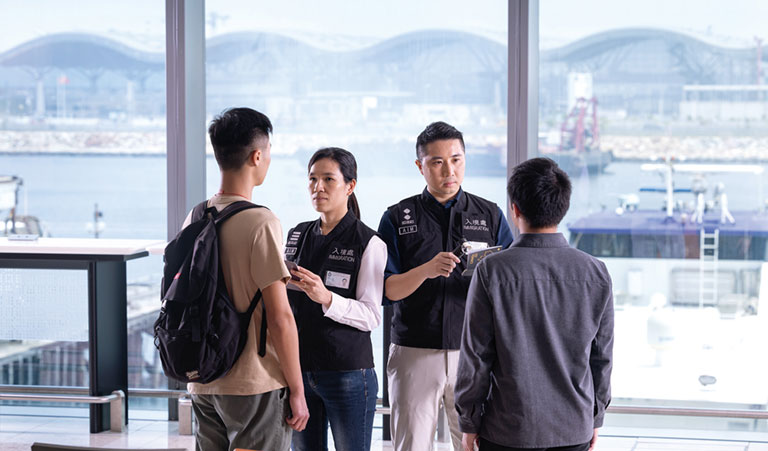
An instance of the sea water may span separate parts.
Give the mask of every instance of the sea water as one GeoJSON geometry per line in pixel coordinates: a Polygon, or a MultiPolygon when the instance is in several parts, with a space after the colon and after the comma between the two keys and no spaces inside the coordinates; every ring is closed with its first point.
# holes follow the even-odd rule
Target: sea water
{"type": "MultiPolygon", "coordinates": [[[[21,176],[24,184],[20,192],[18,213],[38,216],[52,237],[91,237],[87,224],[93,221],[96,204],[106,226],[100,237],[120,238],[167,239],[166,216],[166,162],[164,157],[150,156],[8,155],[0,155],[0,174],[21,176]]],[[[641,170],[642,161],[621,161],[610,164],[602,174],[591,175],[585,170],[570,174],[574,189],[570,209],[560,229],[567,235],[567,224],[586,214],[605,209],[612,211],[619,205],[617,200],[620,195],[633,193],[640,195],[640,208],[663,209],[664,193],[638,193],[641,187],[665,187],[661,173],[641,170]]],[[[284,232],[299,222],[316,218],[307,189],[306,162],[291,157],[273,156],[268,176],[264,184],[253,191],[253,201],[269,207],[280,218],[284,232]]],[[[401,199],[422,192],[425,183],[413,161],[393,162],[386,167],[361,168],[356,190],[364,222],[376,230],[384,209],[401,199]]],[[[711,191],[717,183],[724,183],[731,209],[757,209],[765,204],[766,173],[759,175],[726,173],[708,174],[705,179],[711,191]]],[[[505,177],[500,175],[482,175],[482,171],[471,171],[472,159],[468,156],[467,165],[470,170],[463,184],[464,189],[494,201],[506,212],[505,177]]],[[[128,262],[128,284],[159,284],[163,260],[156,256],[128,262]]],[[[218,192],[219,175],[215,160],[209,157],[206,162],[205,196],[218,192]]],[[[380,381],[383,365],[382,330],[380,326],[371,334],[380,381]]],[[[689,188],[695,175],[678,173],[675,177],[676,188],[689,188]]],[[[681,192],[676,199],[692,203],[693,195],[681,192]]],[[[159,303],[159,292],[157,298],[143,301],[159,303]]]]}

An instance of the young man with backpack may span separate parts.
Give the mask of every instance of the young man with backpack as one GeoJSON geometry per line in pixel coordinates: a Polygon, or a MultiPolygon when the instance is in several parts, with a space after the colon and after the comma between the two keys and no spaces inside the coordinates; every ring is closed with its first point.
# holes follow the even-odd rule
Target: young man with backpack
{"type": "MultiPolygon", "coordinates": [[[[196,450],[214,451],[238,448],[266,450],[289,450],[292,430],[303,431],[309,416],[305,399],[299,360],[297,330],[286,292],[286,281],[291,277],[283,261],[281,225],[277,217],[267,208],[248,208],[237,213],[218,226],[219,263],[226,288],[238,312],[246,312],[259,291],[263,297],[263,304],[256,305],[247,330],[247,340],[241,355],[226,374],[206,384],[189,382],[196,422],[196,450]],[[267,335],[261,333],[264,310],[269,324],[267,335]],[[259,353],[261,337],[266,339],[266,351],[262,358],[259,353]]],[[[265,115],[249,108],[234,108],[225,111],[213,120],[209,128],[210,138],[221,173],[220,192],[207,201],[207,207],[215,207],[219,212],[234,202],[251,201],[252,189],[264,182],[270,163],[270,136],[273,126],[265,115]]],[[[191,212],[184,223],[185,228],[192,220],[191,212]]]]}

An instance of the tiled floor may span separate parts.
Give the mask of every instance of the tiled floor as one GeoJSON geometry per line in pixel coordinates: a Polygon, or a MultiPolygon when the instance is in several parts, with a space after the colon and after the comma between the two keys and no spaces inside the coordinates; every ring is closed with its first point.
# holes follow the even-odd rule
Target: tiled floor
{"type": "MultiPolygon", "coordinates": [[[[0,451],[29,451],[31,444],[36,441],[41,442],[86,446],[141,449],[146,448],[186,448],[194,451],[194,437],[178,435],[178,423],[155,420],[131,420],[125,432],[121,433],[104,432],[97,434],[88,434],[88,418],[26,416],[22,415],[0,415],[0,451]]],[[[599,438],[597,451],[768,451],[768,443],[761,443],[719,440],[689,440],[637,437],[617,437],[606,435],[599,438]]],[[[388,451],[392,449],[390,442],[381,440],[381,428],[374,430],[374,442],[372,447],[373,451],[388,451]]],[[[436,443],[436,450],[442,451],[452,449],[448,443],[436,443]]]]}
{"type": "Polygon", "coordinates": [[[87,418],[62,418],[1,415],[0,420],[0,451],[29,451],[31,443],[40,442],[83,446],[126,448],[181,448],[194,449],[194,438],[189,436],[179,436],[177,422],[131,420],[124,433],[103,432],[98,434],[89,434],[89,422],[87,418]]]}

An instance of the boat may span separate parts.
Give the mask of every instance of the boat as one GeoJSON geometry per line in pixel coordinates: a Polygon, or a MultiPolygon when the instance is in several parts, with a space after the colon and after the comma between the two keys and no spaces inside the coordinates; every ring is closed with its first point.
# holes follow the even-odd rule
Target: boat
{"type": "Polygon", "coordinates": [[[0,175],[0,213],[8,212],[3,222],[3,236],[23,235],[32,236],[49,236],[47,228],[41,223],[37,217],[29,215],[23,215],[18,213],[19,193],[23,184],[23,180],[17,176],[0,175]]]}
{"type": "Polygon", "coordinates": [[[614,396],[632,401],[678,405],[682,403],[703,407],[724,403],[733,406],[764,404],[768,396],[768,389],[763,382],[768,368],[762,345],[768,338],[768,213],[762,200],[752,209],[730,209],[727,194],[721,183],[708,190],[704,178],[720,173],[736,173],[741,177],[755,176],[762,181],[764,167],[753,165],[680,164],[666,158],[663,162],[642,164],[642,170],[660,172],[665,186],[643,188],[639,190],[663,195],[663,201],[653,205],[640,205],[638,194],[620,195],[617,208],[588,214],[568,224],[570,245],[597,257],[605,263],[612,277],[615,312],[615,355],[630,356],[615,366],[613,378],[614,396]],[[676,187],[674,181],[677,173],[693,175],[691,187],[676,187]]]}
{"type": "Polygon", "coordinates": [[[650,286],[666,294],[672,305],[720,306],[729,299],[744,298],[744,302],[754,302],[761,268],[768,255],[768,214],[762,201],[756,209],[732,211],[729,207],[727,194],[722,184],[717,184],[707,200],[707,185],[703,180],[703,176],[724,172],[750,174],[762,177],[763,167],[754,165],[676,164],[671,160],[660,163],[643,164],[641,170],[659,172],[664,176],[665,186],[657,188],[640,188],[645,192],[656,192],[664,194],[664,201],[655,208],[641,208],[638,195],[621,195],[617,209],[611,211],[603,210],[578,219],[568,225],[571,245],[602,259],[618,274],[627,274],[634,282],[618,281],[616,288],[622,295],[632,297],[644,296],[647,300],[651,293],[639,293],[640,286],[650,286]],[[674,173],[695,173],[693,186],[689,188],[675,188],[674,173]],[[688,202],[674,198],[680,193],[690,193],[694,199],[688,202]]]}

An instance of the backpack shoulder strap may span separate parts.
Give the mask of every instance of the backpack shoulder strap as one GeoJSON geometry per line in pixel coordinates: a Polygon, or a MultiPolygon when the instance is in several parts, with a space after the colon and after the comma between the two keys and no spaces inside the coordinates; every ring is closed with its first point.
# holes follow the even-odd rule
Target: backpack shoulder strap
{"type": "Polygon", "coordinates": [[[252,299],[246,314],[247,319],[251,317],[260,300],[262,304],[262,316],[258,344],[258,355],[263,358],[266,354],[267,326],[267,317],[266,308],[261,291],[258,290],[252,299]]]}
{"type": "Polygon", "coordinates": [[[217,226],[232,216],[244,210],[254,208],[267,208],[260,205],[255,204],[251,202],[245,201],[237,201],[230,204],[219,212],[216,217],[215,222],[217,226]]]}
{"type": "Polygon", "coordinates": [[[208,207],[207,206],[208,200],[204,200],[204,201],[196,205],[193,209],[190,217],[191,223],[201,219],[204,215],[208,207]]]}
{"type": "MultiPolygon", "coordinates": [[[[266,340],[267,326],[266,307],[263,302],[263,298],[260,290],[257,290],[246,312],[246,317],[250,318],[260,301],[262,301],[263,310],[261,324],[261,328],[259,336],[259,346],[258,353],[260,357],[266,356],[266,340]]],[[[248,201],[237,201],[230,204],[219,212],[216,216],[215,223],[218,226],[232,216],[244,210],[255,208],[267,208],[248,201]]]]}

